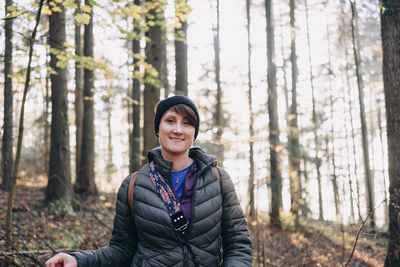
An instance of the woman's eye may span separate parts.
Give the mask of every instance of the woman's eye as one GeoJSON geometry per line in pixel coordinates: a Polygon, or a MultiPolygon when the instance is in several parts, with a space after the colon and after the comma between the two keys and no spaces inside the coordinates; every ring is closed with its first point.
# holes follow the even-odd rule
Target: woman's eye
{"type": "Polygon", "coordinates": [[[184,121],[185,126],[186,125],[190,125],[189,121],[184,121]]]}
{"type": "Polygon", "coordinates": [[[170,123],[171,123],[175,121],[172,119],[167,119],[167,122],[170,123]]]}

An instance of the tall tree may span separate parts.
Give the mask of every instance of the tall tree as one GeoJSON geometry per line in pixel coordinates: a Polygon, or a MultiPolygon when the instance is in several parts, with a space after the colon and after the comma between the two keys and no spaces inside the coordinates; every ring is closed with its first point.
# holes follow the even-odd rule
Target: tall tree
{"type": "MultiPolygon", "coordinates": [[[[356,152],[356,144],[355,129],[353,115],[353,104],[351,90],[350,77],[349,73],[352,67],[352,63],[349,60],[349,56],[347,44],[347,35],[348,34],[344,33],[342,41],[343,41],[343,47],[345,59],[345,69],[344,71],[347,90],[348,99],[347,104],[349,108],[350,123],[351,133],[352,146],[353,158],[354,172],[354,176],[356,180],[356,202],[358,213],[358,219],[361,220],[360,196],[359,184],[357,159],[356,152]]],[[[346,23],[345,17],[344,7],[346,0],[342,0],[342,5],[341,9],[342,17],[343,32],[347,32],[344,30],[346,23]]]]}
{"type": "MultiPolygon", "coordinates": [[[[346,1],[342,0],[340,5],[341,7],[340,17],[341,19],[341,23],[339,27],[341,34],[340,42],[343,47],[345,58],[344,76],[345,81],[344,82],[345,86],[342,87],[342,99],[345,104],[349,102],[349,115],[350,119],[352,133],[354,133],[353,124],[352,112],[351,105],[351,99],[350,90],[348,94],[349,101],[347,101],[346,96],[345,87],[347,87],[348,91],[350,87],[350,79],[348,71],[348,65],[349,67],[348,58],[347,37],[348,31],[347,33],[347,28],[346,17],[344,9],[346,1]]],[[[351,166],[350,153],[351,153],[349,141],[349,137],[348,132],[349,134],[348,120],[346,115],[344,121],[344,127],[346,146],[347,168],[348,174],[347,172],[348,177],[350,196],[350,201],[351,209],[350,218],[351,222],[355,221],[354,203],[353,188],[353,184],[351,166]]],[[[355,169],[355,177],[357,180],[357,172],[355,169]]],[[[356,169],[356,161],[354,161],[355,167],[356,169]]],[[[354,139],[353,142],[354,145],[354,139]]]]}
{"type": "Polygon", "coordinates": [[[298,215],[302,196],[301,192],[300,171],[300,154],[299,135],[298,124],[297,101],[297,78],[298,72],[297,65],[296,42],[295,10],[296,6],[296,0],[290,0],[290,19],[291,41],[291,52],[290,56],[291,64],[292,84],[290,112],[288,120],[289,120],[288,146],[289,154],[289,160],[290,172],[289,177],[290,181],[291,211],[296,217],[296,227],[298,223],[298,215]]]}
{"type": "Polygon", "coordinates": [[[254,188],[255,190],[254,181],[254,129],[253,127],[254,123],[254,117],[252,103],[252,82],[251,53],[252,49],[251,48],[251,36],[250,38],[251,30],[250,7],[251,5],[250,0],[246,0],[246,7],[247,29],[247,35],[248,57],[248,94],[249,116],[249,167],[250,165],[248,184],[248,200],[247,213],[250,219],[250,220],[254,220],[256,215],[255,210],[255,205],[254,188]]]}
{"type": "MultiPolygon", "coordinates": [[[[337,178],[336,150],[335,144],[334,119],[334,111],[333,80],[332,76],[334,75],[332,67],[331,52],[330,34],[329,21],[326,24],[327,43],[328,61],[327,68],[329,83],[329,98],[330,112],[331,130],[331,134],[330,141],[332,149],[331,153],[332,161],[332,182],[334,197],[335,208],[336,218],[341,220],[340,211],[339,196],[339,192],[337,178]]],[[[328,7],[328,1],[325,1],[324,4],[325,10],[329,10],[328,7]]]]}
{"type": "Polygon", "coordinates": [[[68,112],[67,68],[60,65],[57,55],[65,53],[66,32],[65,27],[65,9],[63,5],[52,0],[50,7],[54,2],[54,7],[58,7],[59,11],[54,8],[49,18],[49,27],[50,61],[50,66],[55,72],[50,75],[52,92],[51,96],[52,108],[51,131],[50,158],[49,166],[48,183],[46,190],[46,201],[52,201],[58,199],[66,199],[70,198],[71,194],[70,154],[69,147],[69,135],[68,112]]]}
{"type": "Polygon", "coordinates": [[[319,220],[323,221],[324,219],[323,207],[322,192],[321,172],[320,169],[322,161],[319,156],[320,150],[320,146],[321,146],[318,134],[317,134],[319,126],[317,118],[316,104],[315,93],[314,78],[312,61],[311,50],[310,34],[309,21],[309,14],[308,1],[306,0],[305,1],[306,22],[307,38],[308,55],[310,80],[312,99],[312,126],[314,138],[315,148],[315,154],[314,161],[316,169],[317,174],[318,190],[319,216],[319,220]]]}
{"type": "Polygon", "coordinates": [[[158,145],[158,142],[154,132],[153,120],[154,116],[154,107],[160,99],[160,92],[162,69],[165,63],[165,43],[163,40],[165,33],[165,23],[164,12],[166,1],[164,0],[159,0],[155,1],[145,0],[145,6],[147,10],[146,17],[146,24],[149,25],[145,34],[147,39],[146,44],[146,52],[145,54],[147,63],[155,70],[157,77],[152,77],[149,69],[146,69],[145,78],[144,99],[144,126],[143,130],[144,142],[144,158],[147,158],[147,152],[158,145]]]}
{"type": "MultiPolygon", "coordinates": [[[[94,146],[95,139],[94,116],[94,70],[92,66],[84,65],[84,86],[83,90],[84,94],[84,102],[82,132],[82,147],[79,170],[74,189],[78,193],[86,196],[91,195],[97,195],[98,191],[95,182],[94,164],[95,158],[94,146]]],[[[91,0],[85,0],[85,5],[91,10],[87,13],[90,17],[90,22],[84,26],[84,56],[93,59],[93,8],[91,0]]]]}
{"type": "MultiPolygon", "coordinates": [[[[141,94],[140,81],[140,75],[139,56],[141,55],[140,42],[142,38],[142,33],[140,27],[141,21],[134,18],[133,22],[134,32],[134,37],[132,43],[133,63],[134,66],[132,78],[132,86],[131,97],[133,101],[131,105],[132,115],[132,125],[130,137],[130,157],[129,166],[130,172],[134,172],[139,170],[141,162],[140,142],[141,138],[140,123],[141,112],[140,105],[141,101],[140,98],[141,94]]],[[[141,6],[141,0],[134,0],[134,5],[138,7],[141,6]]]]}
{"type": "Polygon", "coordinates": [[[388,156],[389,162],[389,178],[390,182],[389,189],[390,196],[389,211],[389,236],[390,234],[388,249],[385,263],[385,267],[400,266],[400,259],[398,256],[400,252],[400,234],[399,230],[400,214],[400,129],[400,86],[400,26],[400,10],[399,1],[395,0],[382,0],[381,17],[381,31],[383,58],[383,76],[385,99],[387,126],[388,156]]]}
{"type": "Polygon", "coordinates": [[[278,114],[277,89],[276,67],[275,60],[275,44],[273,16],[273,0],[265,0],[266,22],[267,48],[267,57],[268,69],[267,73],[268,93],[268,104],[269,126],[269,139],[271,180],[271,201],[270,222],[272,227],[281,228],[280,213],[280,205],[282,197],[281,190],[282,192],[282,181],[280,165],[280,158],[279,154],[280,148],[278,114]]]}
{"type": "Polygon", "coordinates": [[[214,54],[215,76],[215,81],[217,88],[216,97],[216,101],[214,117],[215,122],[214,123],[216,129],[216,133],[215,138],[217,145],[217,150],[216,155],[220,166],[224,165],[223,164],[224,158],[222,138],[224,123],[223,124],[222,97],[222,92],[220,75],[221,71],[220,60],[220,1],[216,0],[216,5],[215,9],[216,15],[216,21],[213,27],[213,42],[214,54]]]}
{"type": "Polygon", "coordinates": [[[180,25],[181,26],[175,29],[175,66],[176,70],[175,88],[176,94],[183,95],[188,95],[188,78],[187,45],[187,13],[188,8],[186,0],[175,0],[175,18],[180,25]]]}
{"type": "Polygon", "coordinates": [[[363,153],[364,171],[367,197],[367,211],[370,216],[370,223],[371,229],[375,227],[374,210],[373,183],[370,170],[369,154],[368,145],[368,134],[367,130],[365,112],[364,101],[363,82],[361,73],[360,68],[360,57],[359,52],[360,46],[355,43],[357,43],[356,36],[356,31],[357,31],[355,22],[356,18],[356,8],[355,3],[351,0],[350,1],[352,13],[351,25],[352,33],[352,41],[356,72],[357,84],[359,96],[360,116],[361,125],[362,141],[363,153]]]}
{"type": "Polygon", "coordinates": [[[1,161],[3,176],[1,187],[6,190],[10,190],[12,179],[12,174],[14,162],[13,159],[13,111],[13,103],[12,80],[11,76],[12,74],[13,47],[12,43],[13,33],[13,18],[7,16],[9,12],[7,8],[13,5],[13,0],[6,0],[5,3],[5,39],[4,62],[4,110],[3,129],[2,146],[1,161]]]}
{"type": "Polygon", "coordinates": [[[36,16],[35,25],[32,31],[31,35],[29,39],[29,50],[27,67],[23,93],[21,105],[18,129],[18,135],[16,152],[15,159],[15,163],[13,167],[12,180],[11,185],[8,196],[7,208],[6,217],[5,227],[6,237],[6,248],[12,249],[12,212],[14,203],[14,199],[18,176],[19,170],[19,166],[21,155],[23,137],[24,129],[24,121],[25,107],[26,99],[30,83],[31,66],[32,62],[34,44],[37,32],[38,26],[40,22],[42,8],[43,6],[44,0],[40,0],[38,4],[38,10],[36,16]]]}
{"type": "MultiPolygon", "coordinates": [[[[81,60],[75,62],[75,121],[76,131],[75,138],[76,142],[75,149],[75,173],[77,178],[79,175],[80,163],[82,147],[83,110],[84,101],[83,98],[82,74],[82,69],[81,60]]],[[[74,31],[75,41],[75,55],[80,59],[82,55],[81,40],[81,23],[75,21],[75,27],[74,31]]],[[[75,16],[79,14],[80,10],[81,0],[74,0],[77,7],[75,10],[75,16]]]]}
{"type": "MultiPolygon", "coordinates": [[[[384,215],[385,225],[388,225],[389,221],[389,210],[387,192],[387,188],[386,177],[387,177],[386,173],[385,164],[382,163],[382,176],[383,184],[384,204],[384,215]]],[[[385,152],[383,138],[382,116],[381,111],[381,101],[378,97],[376,104],[378,110],[377,111],[379,135],[381,148],[381,156],[382,162],[384,158],[385,160],[385,152]]]]}

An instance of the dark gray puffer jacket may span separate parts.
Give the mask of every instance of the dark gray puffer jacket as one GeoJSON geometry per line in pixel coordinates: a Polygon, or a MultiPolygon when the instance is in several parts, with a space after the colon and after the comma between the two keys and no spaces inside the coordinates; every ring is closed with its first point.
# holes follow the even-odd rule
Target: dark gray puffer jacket
{"type": "MultiPolygon", "coordinates": [[[[164,204],[158,195],[150,178],[147,164],[140,169],[135,182],[134,193],[134,219],[132,219],[127,198],[129,181],[129,176],[124,180],[119,190],[116,206],[116,212],[111,240],[109,246],[95,250],[72,253],[78,260],[78,266],[129,266],[134,267],[195,266],[193,259],[188,247],[180,242],[171,222],[170,217],[164,204]]],[[[216,163],[215,158],[205,154],[200,148],[190,148],[190,157],[194,159],[198,167],[198,175],[193,190],[191,227],[188,240],[192,251],[201,266],[211,267],[220,265],[221,247],[223,251],[223,259],[222,266],[243,267],[251,266],[251,243],[245,219],[230,177],[223,169],[219,168],[222,183],[218,183],[217,177],[212,168],[216,163]]],[[[149,162],[154,160],[158,170],[165,179],[168,179],[173,164],[162,159],[161,150],[157,148],[149,152],[149,162]]]]}

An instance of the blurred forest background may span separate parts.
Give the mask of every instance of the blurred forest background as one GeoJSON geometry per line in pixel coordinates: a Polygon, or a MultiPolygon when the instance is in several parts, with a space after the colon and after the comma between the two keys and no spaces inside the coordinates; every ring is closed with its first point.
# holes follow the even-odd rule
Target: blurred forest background
{"type": "Polygon", "coordinates": [[[0,8],[2,23],[0,34],[0,82],[5,92],[0,96],[2,124],[1,130],[0,266],[41,266],[46,258],[58,251],[98,248],[107,244],[111,233],[116,191],[125,176],[146,162],[147,151],[158,146],[153,127],[154,106],[159,100],[172,95],[188,95],[200,110],[201,124],[196,144],[217,157],[218,163],[230,173],[246,215],[253,242],[253,266],[398,266],[400,241],[398,228],[400,160],[399,92],[400,88],[400,1],[312,0],[215,0],[211,1],[161,0],[6,0],[0,8]]]}

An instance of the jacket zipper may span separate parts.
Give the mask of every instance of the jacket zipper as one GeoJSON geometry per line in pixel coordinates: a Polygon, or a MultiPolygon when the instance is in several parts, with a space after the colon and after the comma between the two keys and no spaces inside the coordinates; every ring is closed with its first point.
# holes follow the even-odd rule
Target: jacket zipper
{"type": "Polygon", "coordinates": [[[186,245],[183,245],[183,249],[184,261],[184,267],[188,267],[189,266],[188,263],[188,250],[186,245]]]}

